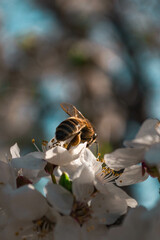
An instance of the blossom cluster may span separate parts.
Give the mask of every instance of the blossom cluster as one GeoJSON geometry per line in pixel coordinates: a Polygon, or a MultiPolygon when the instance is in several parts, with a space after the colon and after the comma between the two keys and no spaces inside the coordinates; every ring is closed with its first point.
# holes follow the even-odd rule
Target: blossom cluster
{"type": "Polygon", "coordinates": [[[74,239],[81,240],[104,240],[113,240],[117,238],[124,240],[133,237],[133,239],[147,239],[154,233],[156,239],[159,230],[160,216],[159,205],[149,213],[144,207],[138,207],[137,201],[129,196],[121,187],[144,181],[151,175],[160,179],[160,136],[159,121],[154,119],[149,119],[144,122],[134,140],[124,142],[125,147],[118,149],[111,153],[105,154],[103,159],[95,155],[86,147],[87,143],[82,143],[67,150],[65,141],[57,143],[55,138],[48,141],[42,141],[42,151],[38,148],[33,140],[36,150],[23,156],[20,155],[20,150],[17,143],[13,145],[10,149],[11,158],[0,161],[0,239],[5,240],[37,240],[35,239],[50,240],[74,239]],[[41,178],[47,179],[47,183],[40,192],[36,187],[41,178]],[[142,235],[144,227],[147,227],[146,238],[142,235]],[[152,215],[152,219],[156,216],[157,221],[153,221],[149,219],[148,215],[152,215]],[[135,232],[135,224],[139,225],[135,232]]]}

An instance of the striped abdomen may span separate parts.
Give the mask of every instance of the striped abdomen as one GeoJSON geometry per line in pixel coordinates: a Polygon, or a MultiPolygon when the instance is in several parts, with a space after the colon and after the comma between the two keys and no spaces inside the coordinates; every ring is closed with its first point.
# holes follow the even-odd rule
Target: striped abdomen
{"type": "Polygon", "coordinates": [[[72,118],[69,118],[60,123],[58,127],[56,129],[56,139],[59,141],[64,141],[78,133],[84,126],[84,125],[78,118],[78,120],[75,118],[70,117],[72,118]]]}

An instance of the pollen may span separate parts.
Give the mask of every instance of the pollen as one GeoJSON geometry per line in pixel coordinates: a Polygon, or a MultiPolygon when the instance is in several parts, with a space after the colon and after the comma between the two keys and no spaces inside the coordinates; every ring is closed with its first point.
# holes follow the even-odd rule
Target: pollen
{"type": "Polygon", "coordinates": [[[41,226],[39,225],[41,225],[43,221],[42,220],[38,220],[37,223],[37,225],[41,226]]]}
{"type": "Polygon", "coordinates": [[[35,143],[35,139],[33,137],[32,141],[33,145],[35,143]]]}
{"type": "Polygon", "coordinates": [[[89,220],[91,216],[91,210],[89,206],[85,203],[79,202],[75,202],[71,213],[71,216],[78,221],[79,224],[81,225],[85,222],[89,220]]]}
{"type": "Polygon", "coordinates": [[[64,142],[63,147],[67,149],[68,145],[69,144],[65,143],[64,142]]]}
{"type": "Polygon", "coordinates": [[[87,227],[87,231],[90,232],[94,230],[95,229],[94,225],[89,225],[91,226],[87,227]]]}
{"type": "Polygon", "coordinates": [[[42,145],[44,146],[48,145],[43,141],[42,140],[42,145]]]}
{"type": "Polygon", "coordinates": [[[15,232],[15,236],[19,236],[19,232],[15,232]]]}

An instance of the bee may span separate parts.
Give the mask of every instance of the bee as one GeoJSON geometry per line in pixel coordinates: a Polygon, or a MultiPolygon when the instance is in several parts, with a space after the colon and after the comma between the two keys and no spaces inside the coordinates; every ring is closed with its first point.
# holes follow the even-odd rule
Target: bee
{"type": "Polygon", "coordinates": [[[81,143],[87,142],[87,147],[88,147],[93,143],[96,141],[97,135],[93,127],[89,121],[89,120],[84,117],[81,112],[76,109],[76,107],[71,104],[65,103],[61,103],[60,105],[61,107],[70,117],[60,123],[56,129],[56,133],[55,134],[57,141],[64,141],[70,139],[71,139],[67,147],[68,151],[69,150],[71,146],[75,146],[81,143]]]}

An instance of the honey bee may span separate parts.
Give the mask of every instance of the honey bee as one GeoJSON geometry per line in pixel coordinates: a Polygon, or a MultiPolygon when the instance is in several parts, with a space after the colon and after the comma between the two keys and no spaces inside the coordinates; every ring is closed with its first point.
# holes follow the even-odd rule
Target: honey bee
{"type": "Polygon", "coordinates": [[[71,138],[71,140],[68,145],[67,148],[69,150],[71,146],[75,146],[81,143],[87,142],[87,147],[88,147],[93,143],[95,142],[97,137],[97,133],[95,133],[95,131],[89,120],[84,117],[81,112],[76,109],[76,107],[70,104],[66,103],[61,103],[60,105],[61,107],[70,117],[60,123],[56,129],[56,133],[55,134],[57,141],[63,141],[67,140],[71,138]]]}

